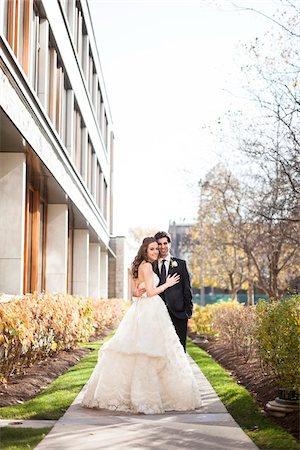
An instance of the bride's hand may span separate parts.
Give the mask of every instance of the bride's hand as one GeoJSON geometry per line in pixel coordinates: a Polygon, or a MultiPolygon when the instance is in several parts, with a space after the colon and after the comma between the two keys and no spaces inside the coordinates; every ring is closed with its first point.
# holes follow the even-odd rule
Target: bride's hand
{"type": "Polygon", "coordinates": [[[165,283],[166,284],[166,288],[170,287],[176,284],[180,281],[180,274],[179,276],[176,272],[175,274],[171,276],[169,274],[168,276],[165,283]]]}

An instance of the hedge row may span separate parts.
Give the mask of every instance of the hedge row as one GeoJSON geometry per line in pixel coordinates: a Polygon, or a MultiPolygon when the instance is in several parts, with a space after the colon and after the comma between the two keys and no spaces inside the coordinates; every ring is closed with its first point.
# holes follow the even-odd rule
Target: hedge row
{"type": "Polygon", "coordinates": [[[261,365],[272,373],[275,381],[279,386],[300,392],[300,370],[299,361],[300,339],[300,295],[293,295],[277,301],[260,300],[256,307],[244,306],[234,301],[208,305],[204,307],[197,305],[189,325],[192,331],[207,337],[217,337],[228,345],[235,353],[244,358],[245,363],[254,356],[259,358],[261,365]]]}
{"type": "Polygon", "coordinates": [[[33,293],[24,296],[7,303],[0,303],[0,382],[6,382],[11,374],[20,371],[37,360],[43,360],[52,354],[61,350],[68,350],[76,347],[78,343],[89,339],[91,335],[101,332],[104,328],[114,326],[122,316],[124,312],[124,301],[118,299],[102,300],[93,300],[75,296],[57,294],[57,295],[33,293]]]}

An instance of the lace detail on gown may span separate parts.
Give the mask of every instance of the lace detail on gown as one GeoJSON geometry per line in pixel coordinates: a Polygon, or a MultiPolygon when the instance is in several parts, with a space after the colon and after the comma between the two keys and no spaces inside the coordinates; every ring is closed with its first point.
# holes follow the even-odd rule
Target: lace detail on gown
{"type": "MultiPolygon", "coordinates": [[[[201,405],[200,393],[186,355],[178,338],[164,302],[159,296],[148,297],[145,295],[135,300],[125,315],[113,337],[103,345],[99,351],[98,362],[87,385],[82,404],[87,407],[138,413],[153,414],[173,410],[179,411],[195,409],[201,405]]],[[[154,287],[158,285],[159,281],[157,275],[153,274],[154,287]]]]}

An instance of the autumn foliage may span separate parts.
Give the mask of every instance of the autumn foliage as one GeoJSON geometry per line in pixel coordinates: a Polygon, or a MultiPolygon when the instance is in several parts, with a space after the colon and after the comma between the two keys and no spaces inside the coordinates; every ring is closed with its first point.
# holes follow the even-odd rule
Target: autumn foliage
{"type": "Polygon", "coordinates": [[[297,294],[276,300],[266,301],[262,300],[255,306],[251,307],[242,305],[236,301],[225,302],[204,306],[196,306],[189,324],[191,331],[209,338],[217,338],[236,354],[242,357],[245,363],[252,358],[258,358],[264,370],[272,375],[276,383],[281,387],[293,389],[300,393],[299,349],[300,345],[300,296],[297,294]]]}
{"type": "Polygon", "coordinates": [[[107,327],[112,327],[119,321],[124,311],[124,301],[118,299],[104,300],[93,300],[75,296],[58,294],[54,295],[33,293],[23,296],[7,303],[0,303],[0,382],[5,382],[12,373],[19,371],[38,360],[42,360],[61,350],[69,350],[76,347],[78,343],[87,340],[94,334],[102,331],[107,327]]]}

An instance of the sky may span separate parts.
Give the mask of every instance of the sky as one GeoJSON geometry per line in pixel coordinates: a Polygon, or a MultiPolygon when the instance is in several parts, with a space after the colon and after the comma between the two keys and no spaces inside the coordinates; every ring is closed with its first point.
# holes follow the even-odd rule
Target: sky
{"type": "MultiPolygon", "coordinates": [[[[114,192],[114,235],[127,235],[130,228],[150,228],[167,230],[170,221],[178,223],[192,223],[197,216],[198,198],[198,183],[218,161],[230,158],[230,150],[220,146],[210,130],[217,126],[218,119],[228,110],[240,107],[244,101],[241,93],[242,77],[241,66],[244,57],[242,47],[257,37],[262,37],[271,24],[268,19],[251,11],[240,11],[233,7],[233,1],[227,0],[88,0],[113,121],[115,141],[114,192]]],[[[235,0],[235,5],[256,8],[270,16],[280,4],[279,0],[235,0]]]]}

